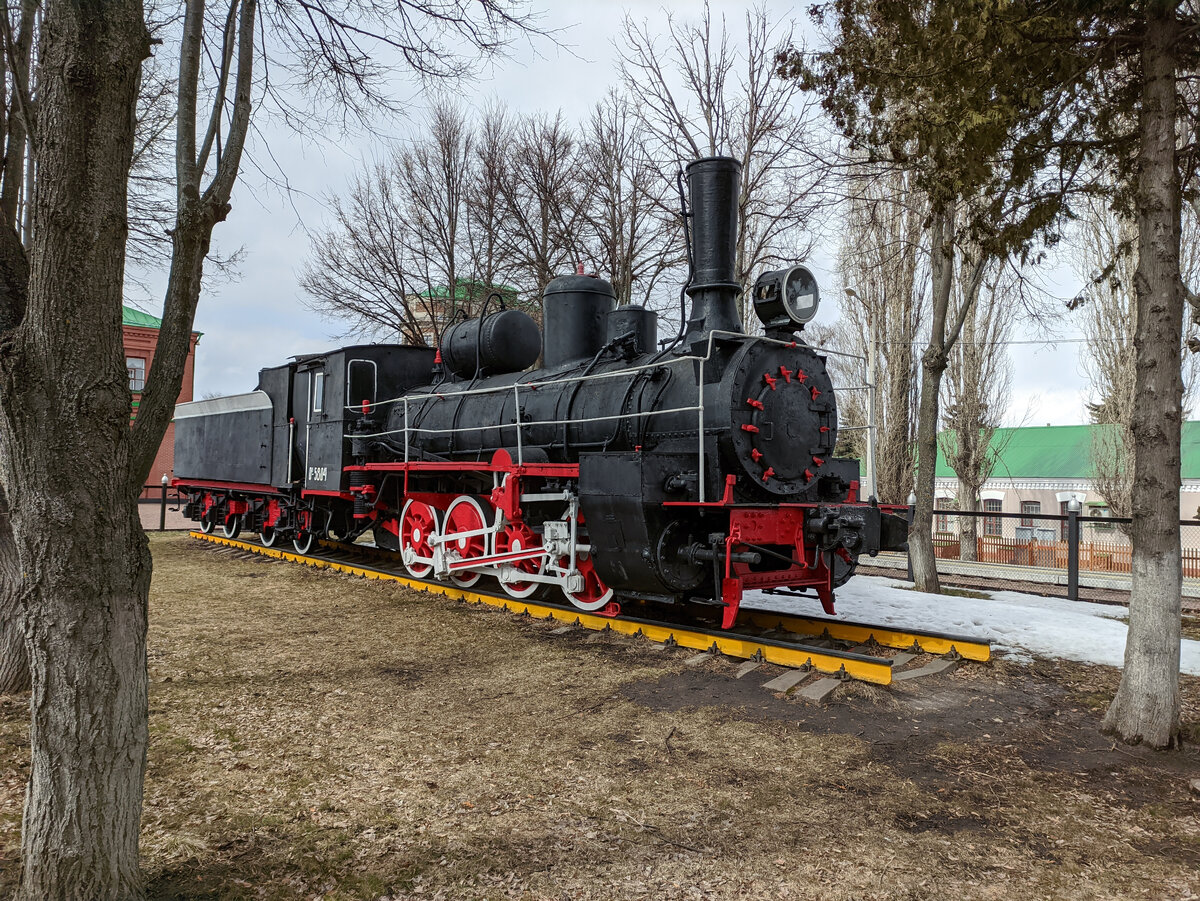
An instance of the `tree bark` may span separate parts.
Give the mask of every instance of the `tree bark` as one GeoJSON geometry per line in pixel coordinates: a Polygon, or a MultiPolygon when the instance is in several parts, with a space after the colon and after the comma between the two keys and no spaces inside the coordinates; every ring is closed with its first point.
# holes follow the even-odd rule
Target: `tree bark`
{"type": "Polygon", "coordinates": [[[1142,100],[1139,112],[1140,151],[1135,200],[1139,256],[1135,279],[1137,318],[1135,337],[1135,398],[1131,427],[1133,439],[1132,530],[1132,584],[1129,625],[1122,679],[1102,724],[1104,730],[1129,743],[1143,742],[1160,749],[1180,742],[1181,543],[1178,522],[1181,447],[1182,377],[1179,356],[1185,290],[1180,275],[1180,180],[1176,160],[1176,44],[1182,32],[1172,4],[1154,2],[1150,7],[1142,49],[1142,100]]]}
{"type": "Polygon", "coordinates": [[[23,597],[19,566],[12,532],[10,514],[3,489],[0,487],[0,694],[12,694],[29,690],[30,678],[24,634],[23,597]]]}
{"type": "Polygon", "coordinates": [[[5,223],[16,227],[18,201],[22,186],[26,165],[26,142],[30,131],[24,117],[29,113],[22,98],[30,98],[30,61],[37,4],[36,0],[22,0],[20,19],[11,53],[12,69],[10,74],[13,82],[13,108],[9,114],[2,188],[0,188],[0,215],[5,223]]]}
{"type": "MultiPolygon", "coordinates": [[[[23,102],[17,94],[30,86],[29,63],[36,3],[31,0],[23,0],[21,17],[12,54],[13,71],[3,70],[5,81],[13,80],[11,112],[3,118],[5,129],[3,142],[6,148],[0,197],[0,335],[17,326],[24,316],[27,298],[28,266],[18,227],[17,214],[18,200],[23,181],[28,135],[24,119],[23,102]]],[[[25,597],[6,495],[0,484],[0,694],[24,692],[30,688],[28,657],[25,645],[23,608],[25,597]]]]}
{"type": "Polygon", "coordinates": [[[121,334],[121,309],[127,218],[127,181],[134,141],[134,112],[139,68],[150,47],[141,0],[111,0],[88,4],[51,0],[45,4],[41,44],[32,239],[26,309],[14,328],[0,335],[0,477],[13,511],[12,530],[26,594],[26,631],[31,673],[31,768],[23,824],[20,899],[123,899],[139,897],[138,842],[147,738],[146,605],[152,561],[130,492],[129,396],[121,334]]]}
{"type": "MultiPolygon", "coordinates": [[[[960,537],[960,560],[969,561],[978,561],[978,550],[979,518],[975,516],[960,517],[959,523],[960,537]]],[[[959,509],[977,513],[980,509],[979,494],[979,488],[966,484],[960,477],[959,509]]]]}

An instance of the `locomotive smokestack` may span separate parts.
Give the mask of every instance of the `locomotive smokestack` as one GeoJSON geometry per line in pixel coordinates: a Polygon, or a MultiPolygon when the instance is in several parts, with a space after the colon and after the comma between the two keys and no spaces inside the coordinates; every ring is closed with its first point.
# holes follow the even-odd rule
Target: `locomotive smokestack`
{"type": "Polygon", "coordinates": [[[743,288],[737,279],[736,256],[741,163],[731,157],[710,157],[694,161],[686,167],[691,209],[691,238],[694,273],[686,292],[693,301],[684,345],[690,345],[714,329],[743,333],[736,301],[743,288]]]}

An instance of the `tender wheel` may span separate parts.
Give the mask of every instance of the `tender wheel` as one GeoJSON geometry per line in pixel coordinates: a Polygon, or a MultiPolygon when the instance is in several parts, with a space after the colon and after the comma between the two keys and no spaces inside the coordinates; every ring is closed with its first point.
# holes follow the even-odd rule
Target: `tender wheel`
{"type": "MultiPolygon", "coordinates": [[[[482,505],[474,496],[464,495],[454,499],[446,513],[444,533],[446,537],[445,546],[449,562],[479,558],[488,555],[489,534],[469,534],[478,533],[487,528],[487,519],[482,505]]],[[[459,570],[449,572],[449,579],[459,587],[468,588],[476,584],[483,575],[478,572],[459,570]]]]}
{"type": "Polygon", "coordinates": [[[312,520],[313,514],[311,510],[300,510],[297,515],[297,527],[293,542],[296,553],[307,555],[316,541],[316,535],[312,527],[312,520]]]}
{"type": "Polygon", "coordinates": [[[427,578],[433,570],[432,560],[434,549],[432,539],[440,533],[440,514],[438,510],[426,503],[410,499],[402,509],[399,530],[399,545],[403,563],[407,572],[415,578],[427,578]]]}
{"type": "MultiPolygon", "coordinates": [[[[594,564],[590,556],[577,558],[576,567],[583,577],[583,590],[574,594],[564,588],[564,594],[573,605],[585,611],[592,611],[600,609],[607,604],[613,595],[613,591],[604,584],[595,569],[594,564]]],[[[559,561],[559,566],[564,569],[568,568],[569,560],[564,557],[559,561]]]]}
{"type": "Polygon", "coordinates": [[[228,539],[233,539],[237,537],[241,531],[242,519],[241,514],[227,514],[222,523],[222,535],[228,539]]]}
{"type": "Polygon", "coordinates": [[[259,536],[261,544],[266,547],[273,547],[279,541],[279,535],[277,529],[271,526],[264,526],[260,529],[259,536]]]}
{"type": "Polygon", "coordinates": [[[201,515],[200,524],[199,522],[200,530],[205,534],[212,534],[215,527],[215,521],[211,510],[201,515]]]}
{"type": "MultiPolygon", "coordinates": [[[[500,555],[530,550],[541,546],[540,537],[525,523],[512,523],[505,527],[495,535],[495,554],[500,555]]],[[[545,584],[535,581],[507,581],[499,579],[501,587],[508,596],[520,599],[528,598],[537,592],[545,584]]],[[[519,560],[507,564],[520,573],[542,573],[546,564],[546,556],[519,560]]]]}

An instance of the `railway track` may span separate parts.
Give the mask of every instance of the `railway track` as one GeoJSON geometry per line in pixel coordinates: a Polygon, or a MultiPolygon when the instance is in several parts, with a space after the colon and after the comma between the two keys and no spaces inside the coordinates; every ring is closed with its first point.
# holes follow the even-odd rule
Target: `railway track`
{"type": "Polygon", "coordinates": [[[305,555],[255,543],[192,531],[190,537],[249,553],[374,579],[399,582],[414,589],[481,604],[596,631],[610,630],[630,636],[641,636],[656,643],[721,654],[738,659],[768,663],[806,673],[812,671],[832,676],[837,680],[856,680],[886,686],[897,680],[942,671],[957,660],[989,661],[991,644],[970,637],[895,629],[889,626],[850,622],[820,617],[806,617],[753,609],[743,609],[733,630],[718,630],[631,616],[606,617],[587,613],[567,604],[515,599],[507,595],[413,578],[399,569],[393,554],[370,547],[324,543],[305,555]],[[913,663],[919,654],[943,658],[918,667],[913,663]]]}

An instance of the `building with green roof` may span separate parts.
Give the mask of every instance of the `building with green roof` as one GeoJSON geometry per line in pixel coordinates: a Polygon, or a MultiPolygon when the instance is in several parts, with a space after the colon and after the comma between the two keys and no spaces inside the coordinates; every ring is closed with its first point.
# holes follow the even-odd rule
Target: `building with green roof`
{"type": "MultiPolygon", "coordinates": [[[[124,304],[122,311],[123,339],[131,398],[131,421],[136,418],[145,381],[152,363],[162,322],[160,318],[124,304]]],[[[171,476],[173,470],[174,428],[173,422],[168,428],[155,459],[145,492],[152,496],[159,490],[162,476],[171,476]]],[[[193,400],[195,346],[202,334],[193,330],[178,402],[193,400]]]]}
{"type": "MultiPolygon", "coordinates": [[[[1108,504],[1095,485],[1095,448],[1104,431],[1115,427],[1096,425],[998,428],[990,444],[996,457],[995,468],[979,494],[983,512],[1021,513],[1029,516],[1066,513],[1068,501],[1075,497],[1083,504],[1085,516],[1110,516],[1108,504]]],[[[1182,431],[1182,459],[1179,519],[1183,520],[1200,519],[1200,422],[1185,422],[1182,431]]],[[[952,510],[959,506],[959,483],[939,447],[935,483],[935,498],[938,509],[952,510]]],[[[1122,534],[1112,526],[1087,524],[1085,534],[1097,539],[1124,541],[1122,534]]],[[[1183,530],[1185,545],[1200,546],[1200,528],[1183,530]]],[[[951,516],[939,514],[934,531],[949,531],[951,516]]],[[[1001,517],[990,523],[985,519],[981,532],[1002,527],[1001,517]]],[[[1021,521],[1025,527],[1048,524],[1030,519],[1021,521]]]]}
{"type": "Polygon", "coordinates": [[[123,326],[128,326],[146,328],[160,329],[162,323],[161,319],[150,314],[123,304],[123,326]]]}
{"type": "MultiPolygon", "coordinates": [[[[454,301],[466,301],[476,298],[484,297],[492,293],[497,293],[501,295],[508,301],[514,300],[518,292],[516,288],[505,285],[492,285],[465,278],[455,279],[454,301]]],[[[441,301],[450,300],[449,286],[439,285],[418,293],[417,297],[441,301]]]]}
{"type": "MultiPolygon", "coordinates": [[[[999,458],[992,479],[1089,481],[1094,478],[1093,447],[1098,433],[1113,426],[1071,425],[1065,426],[1024,427],[996,429],[991,446],[999,458]]],[[[1184,423],[1182,431],[1182,478],[1185,484],[1190,480],[1200,482],[1200,421],[1184,423]]],[[[939,448],[936,473],[938,479],[956,479],[939,448]]]]}

